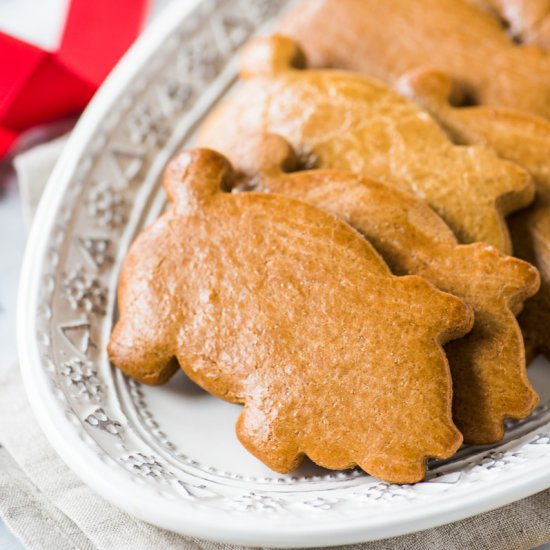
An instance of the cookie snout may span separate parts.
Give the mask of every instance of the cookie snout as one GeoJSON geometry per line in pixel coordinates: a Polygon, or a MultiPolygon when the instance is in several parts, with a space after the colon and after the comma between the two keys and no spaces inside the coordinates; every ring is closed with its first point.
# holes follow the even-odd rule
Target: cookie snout
{"type": "Polygon", "coordinates": [[[426,281],[420,279],[424,285],[425,289],[423,303],[426,309],[424,313],[427,317],[426,321],[438,331],[439,337],[439,341],[443,344],[451,340],[462,337],[472,329],[474,322],[474,313],[472,308],[461,299],[451,294],[439,290],[426,281]]]}
{"type": "Polygon", "coordinates": [[[443,343],[453,339],[460,338],[470,332],[474,324],[474,313],[472,308],[459,298],[452,295],[441,292],[440,302],[443,314],[443,319],[440,326],[442,329],[440,341],[443,343]]]}
{"type": "Polygon", "coordinates": [[[231,189],[234,176],[232,166],[224,156],[212,150],[202,148],[183,152],[178,155],[170,162],[165,170],[163,184],[169,200],[181,214],[198,208],[217,194],[231,189]]]}

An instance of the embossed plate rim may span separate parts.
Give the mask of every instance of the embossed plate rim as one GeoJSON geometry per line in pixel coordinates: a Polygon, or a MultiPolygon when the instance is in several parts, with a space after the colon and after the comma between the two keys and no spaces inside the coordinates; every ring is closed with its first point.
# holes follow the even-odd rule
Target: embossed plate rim
{"type": "MultiPolygon", "coordinates": [[[[140,519],[179,533],[230,543],[260,546],[297,547],[339,545],[383,538],[418,531],[464,518],[496,508],[550,487],[550,464],[550,456],[514,468],[483,484],[483,490],[467,491],[478,485],[454,488],[438,498],[424,500],[419,507],[413,498],[409,505],[366,509],[364,514],[346,518],[329,512],[325,515],[308,518],[304,512],[299,521],[285,522],[285,516],[239,514],[207,507],[195,508],[182,501],[169,500],[145,484],[137,484],[119,468],[114,467],[81,438],[87,434],[79,434],[51,390],[51,381],[42,367],[36,336],[37,323],[36,316],[42,271],[56,214],[69,190],[79,163],[101,121],[168,35],[178,27],[195,6],[190,2],[186,4],[174,3],[144,35],[125,57],[100,90],[82,117],[52,175],[35,219],[25,257],[20,286],[18,310],[18,342],[23,378],[33,410],[42,428],[55,449],[75,473],[94,490],[114,504],[140,519]]],[[[262,487],[251,486],[251,490],[263,491],[262,487]]]]}

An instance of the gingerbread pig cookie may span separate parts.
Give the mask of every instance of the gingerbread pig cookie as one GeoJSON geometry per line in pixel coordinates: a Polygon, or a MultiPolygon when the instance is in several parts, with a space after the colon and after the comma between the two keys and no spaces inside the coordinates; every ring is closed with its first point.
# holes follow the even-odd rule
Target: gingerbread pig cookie
{"type": "MultiPolygon", "coordinates": [[[[429,67],[445,72],[467,90],[469,101],[477,104],[500,105],[524,110],[550,118],[550,55],[536,47],[528,47],[514,43],[501,23],[491,14],[464,0],[311,0],[304,0],[280,22],[279,31],[297,40],[303,48],[312,66],[341,68],[370,75],[392,84],[404,73],[420,67],[429,67]]],[[[510,0],[516,4],[522,0],[510,0]]]]}
{"type": "Polygon", "coordinates": [[[381,84],[357,75],[327,70],[318,71],[293,69],[290,64],[303,61],[298,50],[284,37],[271,37],[252,44],[244,55],[243,72],[248,81],[207,119],[199,136],[199,143],[221,151],[229,157],[238,170],[244,170],[249,160],[242,153],[250,136],[262,133],[276,133],[289,140],[304,166],[349,170],[411,192],[428,202],[448,223],[463,242],[484,241],[507,253],[512,249],[504,218],[507,214],[528,204],[533,199],[534,187],[529,175],[516,165],[499,159],[492,151],[479,147],[459,147],[452,144],[442,129],[424,112],[398,94],[381,84]]]}
{"type": "Polygon", "coordinates": [[[483,7],[491,8],[508,24],[508,34],[516,40],[527,44],[532,43],[537,45],[547,51],[550,50],[550,0],[478,0],[486,4],[483,7]]]}
{"type": "Polygon", "coordinates": [[[518,256],[537,266],[541,276],[541,287],[536,296],[526,302],[525,307],[518,318],[523,332],[528,360],[532,360],[539,351],[550,358],[550,306],[550,194],[542,191],[538,191],[534,204],[527,209],[512,216],[509,221],[512,228],[514,247],[518,256]]]}
{"type": "Polygon", "coordinates": [[[531,357],[539,350],[550,356],[550,333],[547,329],[550,321],[550,121],[521,111],[500,107],[477,106],[456,108],[451,105],[450,99],[453,95],[453,86],[447,75],[431,70],[416,70],[404,75],[398,84],[398,90],[424,107],[437,119],[456,142],[468,144],[476,143],[490,146],[503,158],[517,162],[532,174],[537,188],[537,197],[531,206],[509,218],[515,254],[537,266],[541,273],[542,285],[538,294],[526,304],[525,311],[519,316],[528,353],[531,357]]]}
{"type": "Polygon", "coordinates": [[[451,230],[427,205],[408,194],[347,172],[320,170],[284,173],[280,167],[292,167],[292,152],[278,136],[265,136],[258,139],[254,158],[259,159],[256,173],[255,190],[280,194],[301,200],[336,214],[363,234],[382,256],[394,274],[419,274],[442,290],[458,296],[474,309],[475,316],[474,327],[468,335],[449,344],[446,349],[453,377],[453,418],[466,443],[487,444],[499,441],[504,435],[504,418],[524,418],[531,413],[538,399],[526,376],[523,339],[513,312],[538,290],[539,278],[536,269],[521,260],[501,255],[494,248],[482,243],[459,245],[451,230]]]}
{"type": "Polygon", "coordinates": [[[114,364],[132,377],[147,383],[161,383],[172,373],[175,359],[193,381],[220,398],[245,405],[237,424],[237,435],[246,448],[271,468],[281,473],[295,469],[306,455],[322,466],[339,470],[357,465],[388,482],[416,482],[424,477],[426,456],[447,457],[455,452],[463,439],[451,420],[451,377],[441,344],[465,334],[472,327],[473,313],[460,299],[440,291],[420,277],[394,277],[373,248],[354,229],[327,212],[287,197],[256,193],[226,194],[219,189],[229,187],[233,172],[225,158],[209,150],[195,150],[173,159],[166,172],[164,184],[173,208],[141,233],[130,249],[122,270],[118,295],[120,315],[109,342],[109,355],[114,364]]]}

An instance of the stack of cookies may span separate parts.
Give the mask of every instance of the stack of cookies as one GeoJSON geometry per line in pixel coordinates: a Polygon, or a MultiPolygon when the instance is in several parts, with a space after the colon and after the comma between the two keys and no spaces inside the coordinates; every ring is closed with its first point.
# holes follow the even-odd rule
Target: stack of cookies
{"type": "Polygon", "coordinates": [[[494,444],[504,437],[504,420],[526,418],[539,401],[526,376],[526,358],[550,351],[550,118],[550,56],[541,49],[550,42],[550,14],[529,0],[306,0],[280,22],[279,34],[254,40],[242,51],[242,86],[208,116],[199,133],[200,148],[179,154],[166,169],[163,186],[173,207],[139,235],[125,259],[119,283],[119,318],[109,342],[109,358],[127,375],[148,384],[163,384],[181,367],[192,380],[216,397],[245,405],[236,425],[241,444],[273,470],[283,473],[296,469],[305,457],[331,470],[359,467],[388,482],[409,483],[424,479],[427,458],[449,458],[463,444],[494,444]],[[515,15],[509,26],[515,37],[506,34],[500,16],[515,15]],[[513,40],[537,41],[538,46],[518,46],[513,40]]]}

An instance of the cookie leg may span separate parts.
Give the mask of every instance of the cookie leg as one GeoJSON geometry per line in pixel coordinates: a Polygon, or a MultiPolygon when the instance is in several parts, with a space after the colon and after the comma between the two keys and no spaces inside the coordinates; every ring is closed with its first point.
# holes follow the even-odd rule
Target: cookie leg
{"type": "Polygon", "coordinates": [[[167,382],[178,369],[178,362],[162,343],[157,343],[153,341],[144,334],[135,331],[120,321],[114,329],[108,347],[108,354],[112,363],[127,375],[140,382],[153,385],[159,385],[167,382]]]}
{"type": "Polygon", "coordinates": [[[279,473],[287,473],[296,469],[303,462],[304,454],[298,452],[296,447],[282,428],[275,428],[268,418],[260,410],[246,406],[239,417],[236,427],[237,436],[245,448],[270,468],[279,473]]]}
{"type": "Polygon", "coordinates": [[[504,418],[524,418],[529,415],[538,401],[537,396],[526,377],[523,354],[523,343],[520,331],[512,315],[489,317],[486,312],[477,311],[475,329],[464,338],[446,346],[453,379],[453,418],[468,444],[490,444],[500,441],[504,435],[504,418]]]}
{"type": "Polygon", "coordinates": [[[388,456],[384,456],[370,457],[358,464],[364,471],[373,476],[384,480],[391,483],[414,483],[422,481],[425,477],[426,473],[426,459],[422,457],[415,460],[401,460],[395,457],[399,455],[388,456]]]}

